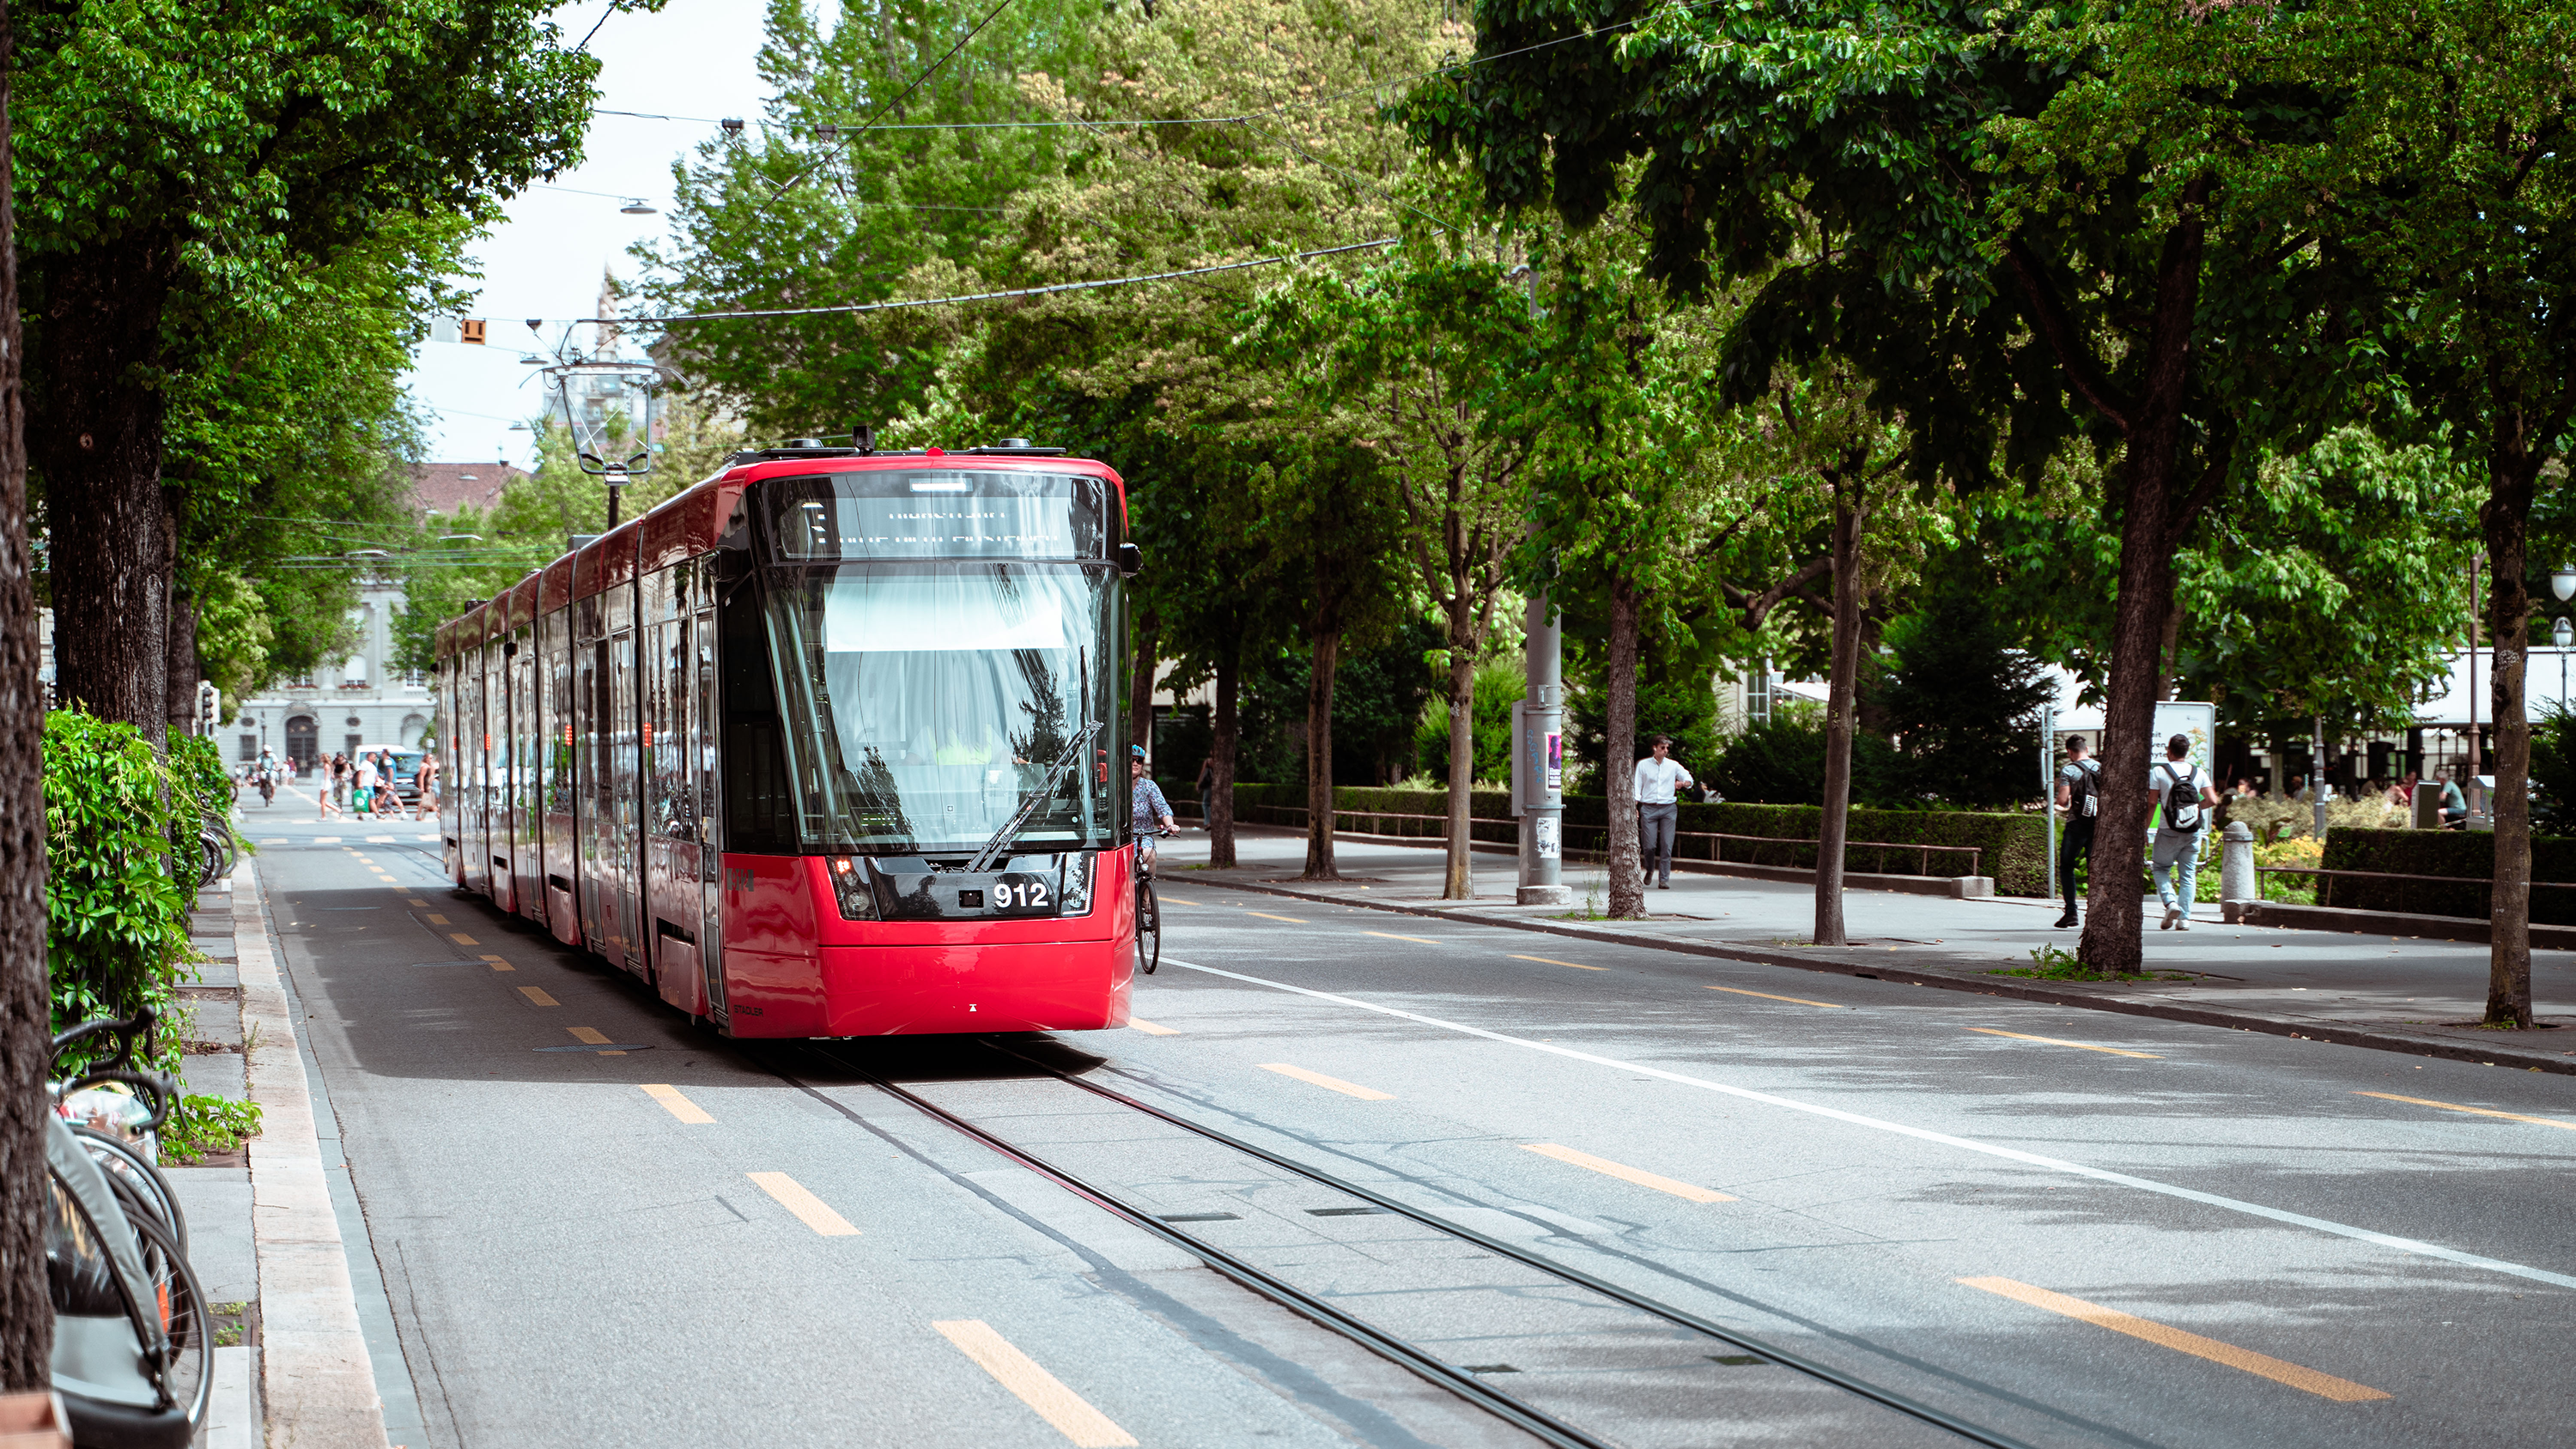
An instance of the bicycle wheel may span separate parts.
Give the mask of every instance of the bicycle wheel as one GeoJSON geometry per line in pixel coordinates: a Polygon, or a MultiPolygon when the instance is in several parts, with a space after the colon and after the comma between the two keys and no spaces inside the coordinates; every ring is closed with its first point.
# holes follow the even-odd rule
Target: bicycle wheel
{"type": "Polygon", "coordinates": [[[109,1180],[112,1187],[135,1196],[144,1208],[165,1223],[183,1255],[188,1247],[188,1226],[174,1193],[158,1169],[127,1142],[92,1128],[75,1125],[70,1129],[109,1180]]]}
{"type": "Polygon", "coordinates": [[[1150,879],[1140,879],[1138,884],[1137,933],[1138,969],[1143,974],[1152,975],[1158,967],[1160,939],[1159,906],[1150,879]]]}

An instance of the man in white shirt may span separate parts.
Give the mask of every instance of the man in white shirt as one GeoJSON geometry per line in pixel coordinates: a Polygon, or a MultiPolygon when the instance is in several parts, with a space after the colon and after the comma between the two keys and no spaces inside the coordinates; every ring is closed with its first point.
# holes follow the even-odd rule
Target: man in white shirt
{"type": "Polygon", "coordinates": [[[361,752],[355,763],[353,806],[355,814],[371,814],[378,773],[374,757],[361,752]]]}
{"type": "Polygon", "coordinates": [[[1685,768],[1669,758],[1671,737],[1659,734],[1652,738],[1650,756],[1637,762],[1633,779],[1638,810],[1642,865],[1647,876],[1656,879],[1658,889],[1669,889],[1672,850],[1678,819],[1676,786],[1695,786],[1695,780],[1685,768]]]}

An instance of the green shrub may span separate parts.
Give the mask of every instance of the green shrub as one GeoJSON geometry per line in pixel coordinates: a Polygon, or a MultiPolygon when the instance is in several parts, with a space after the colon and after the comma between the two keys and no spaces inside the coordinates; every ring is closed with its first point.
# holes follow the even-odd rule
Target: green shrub
{"type": "MultiPolygon", "coordinates": [[[[178,985],[193,978],[197,957],[189,942],[201,792],[225,773],[211,740],[174,741],[170,762],[157,758],[140,730],[74,710],[49,711],[43,734],[43,782],[47,835],[47,955],[55,1030],[98,1017],[128,1017],[148,1005],[169,1027],[155,1031],[138,1066],[152,1072],[177,1074],[185,1022],[171,1020],[178,985]]],[[[204,1095],[183,1096],[162,1136],[177,1161],[227,1149],[258,1129],[259,1108],[204,1095]]]]}
{"type": "MultiPolygon", "coordinates": [[[[1474,677],[1474,704],[1471,728],[1474,782],[1507,780],[1509,775],[1513,705],[1525,696],[1525,684],[1520,669],[1510,664],[1488,663],[1478,668],[1474,677]]],[[[1448,784],[1450,709],[1446,694],[1436,693],[1427,701],[1415,734],[1415,755],[1420,769],[1439,786],[1448,784]]]]}
{"type": "MultiPolygon", "coordinates": [[[[1915,843],[1978,848],[1976,873],[1991,876],[2002,895],[2048,896],[2046,822],[2043,816],[1955,811],[1853,809],[1850,814],[1849,839],[1883,844],[1853,845],[1846,852],[1847,869],[1857,872],[1945,877],[1971,873],[1964,854],[1903,849],[1915,843]]],[[[1758,838],[1749,840],[1680,839],[1675,856],[1812,869],[1822,813],[1821,807],[1683,802],[1679,814],[1679,829],[1758,838]]],[[[1336,810],[1344,816],[1341,828],[1375,834],[1437,838],[1442,834],[1447,791],[1344,788],[1336,791],[1336,810]]],[[[1305,822],[1303,786],[1237,784],[1236,817],[1243,822],[1301,827],[1305,822]]],[[[1606,848],[1607,802],[1599,796],[1568,796],[1565,801],[1565,844],[1569,851],[1597,853],[1606,848]]],[[[1519,838],[1507,791],[1477,791],[1471,795],[1471,836],[1479,841],[1513,845],[1519,838]]]]}
{"type": "MultiPolygon", "coordinates": [[[[2323,877],[2321,904],[2476,919],[2489,915],[2487,882],[2493,877],[2493,835],[2485,832],[2340,828],[2329,831],[2323,854],[2323,868],[2444,878],[2435,880],[2393,880],[2344,877],[2323,877]]],[[[2576,837],[2535,837],[2531,843],[2534,882],[2576,882],[2576,837]]],[[[2542,924],[2576,924],[2576,890],[2535,888],[2531,895],[2530,920],[2542,924]]]]}

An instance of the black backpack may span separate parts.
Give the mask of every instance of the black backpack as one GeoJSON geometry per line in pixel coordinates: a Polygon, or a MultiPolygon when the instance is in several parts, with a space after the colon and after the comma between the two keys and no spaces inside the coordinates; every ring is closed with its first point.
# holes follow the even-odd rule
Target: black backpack
{"type": "Polygon", "coordinates": [[[2164,823],[2166,828],[2181,831],[2197,831],[2202,825],[2201,783],[2196,766],[2181,765],[2182,773],[2177,775],[2175,762],[2167,761],[2159,765],[2171,782],[2166,792],[2164,823]]]}
{"type": "Polygon", "coordinates": [[[2083,759],[2070,761],[2070,767],[2077,771],[2074,779],[2069,782],[2069,798],[2068,813],[2070,818],[2092,819],[2099,814],[2099,762],[2088,757],[2083,759]]]}

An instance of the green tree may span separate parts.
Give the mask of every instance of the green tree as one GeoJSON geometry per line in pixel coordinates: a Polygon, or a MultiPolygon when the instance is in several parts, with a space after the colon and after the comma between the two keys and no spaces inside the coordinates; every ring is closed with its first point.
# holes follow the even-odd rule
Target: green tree
{"type": "MultiPolygon", "coordinates": [[[[1353,276],[1318,272],[1265,298],[1261,338],[1278,364],[1311,391],[1326,427],[1380,455],[1405,526],[1397,542],[1412,570],[1407,583],[1439,617],[1446,660],[1446,776],[1459,782],[1474,778],[1477,665],[1494,639],[1511,555],[1520,542],[1534,438],[1522,427],[1517,364],[1528,355],[1532,310],[1506,280],[1503,266],[1471,237],[1453,237],[1446,248],[1420,238],[1353,276]]],[[[1459,787],[1449,794],[1444,899],[1473,899],[1469,792],[1459,787]]]]}
{"type": "MultiPolygon", "coordinates": [[[[2313,425],[2289,406],[2327,394],[2348,359],[2313,218],[2283,179],[2313,166],[2332,135],[2337,103],[2295,72],[2308,55],[2334,48],[2337,16],[2291,7],[1888,7],[1869,0],[1826,0],[1789,7],[1640,7],[1631,0],[1542,0],[1479,9],[1479,65],[1424,91],[1413,105],[1419,131],[1472,153],[1497,204],[1549,204],[1580,225],[1626,200],[1650,234],[1650,269],[1692,292],[1719,278],[1769,277],[1739,334],[1839,352],[1859,365],[1881,409],[1908,417],[1918,476],[1932,463],[1962,477],[2001,460],[2027,476],[2079,439],[2111,457],[2122,542],[2107,720],[2106,871],[2137,868],[2148,805],[2146,755],[2174,553],[2239,462],[2238,441],[2313,425]]],[[[2115,891],[2093,913],[2082,951],[2097,966],[2128,968],[2138,960],[2137,898],[2115,891]]]]}
{"type": "Polygon", "coordinates": [[[11,80],[18,103],[19,173],[40,205],[20,215],[34,465],[43,485],[53,601],[59,615],[116,622],[64,635],[57,673],[62,694],[159,735],[166,702],[168,600],[176,549],[162,491],[172,378],[189,378],[222,356],[220,340],[237,319],[290,315],[333,262],[408,218],[485,217],[495,198],[577,159],[597,61],[561,45],[544,0],[437,0],[394,11],[337,0],[304,0],[212,10],[160,0],[56,0],[18,11],[11,80]]]}
{"type": "Polygon", "coordinates": [[[2576,404],[2576,321],[2562,301],[2576,291],[2576,90],[2563,61],[2576,37],[2576,17],[2554,0],[2459,0],[2423,5],[2375,1],[2333,16],[2344,45],[2319,56],[2301,80],[2348,95],[2346,127],[2369,143],[2367,158],[2326,179],[2313,203],[2372,270],[2389,297],[2394,337],[2412,398],[2480,457],[2486,488],[2478,513],[2490,579],[2482,620],[2494,644],[2495,840],[2487,1026],[2532,1028],[2529,927],[2531,739],[2524,685],[2532,601],[2530,536],[2537,491],[2568,448],[2576,404]]]}
{"type": "MultiPolygon", "coordinates": [[[[670,238],[635,248],[649,270],[638,292],[659,311],[692,313],[835,306],[894,298],[910,273],[933,262],[970,267],[1001,241],[1013,197],[1061,165],[1062,130],[1006,123],[1049,119],[1023,81],[1093,74],[1096,31],[1134,22],[1070,0],[1026,0],[997,10],[988,0],[930,0],[845,6],[827,34],[804,0],[769,0],[759,70],[770,91],[763,120],[748,132],[710,139],[678,166],[670,238]]],[[[695,323],[673,333],[670,356],[704,390],[766,436],[838,431],[895,417],[925,403],[943,354],[899,323],[828,314],[695,323]]]]}
{"type": "Polygon", "coordinates": [[[1961,566],[1975,561],[1953,558],[1915,611],[1893,622],[1885,635],[1892,657],[1877,699],[1881,725],[1894,735],[1893,767],[1880,787],[1883,797],[1936,801],[1977,809],[2003,808],[2033,797],[2037,781],[2030,763],[2038,733],[2040,707],[2054,699],[2054,684],[2038,661],[2019,649],[2013,633],[1993,608],[1982,569],[1961,566]]]}

